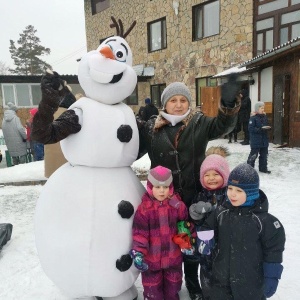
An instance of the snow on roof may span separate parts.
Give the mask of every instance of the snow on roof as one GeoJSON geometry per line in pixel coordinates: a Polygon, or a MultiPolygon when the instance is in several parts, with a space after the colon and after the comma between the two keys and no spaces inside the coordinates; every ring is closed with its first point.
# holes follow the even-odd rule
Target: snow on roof
{"type": "Polygon", "coordinates": [[[214,78],[227,76],[227,75],[235,73],[235,74],[244,72],[245,70],[246,72],[246,67],[242,67],[238,65],[238,66],[233,67],[223,71],[211,77],[213,77],[214,78]]]}

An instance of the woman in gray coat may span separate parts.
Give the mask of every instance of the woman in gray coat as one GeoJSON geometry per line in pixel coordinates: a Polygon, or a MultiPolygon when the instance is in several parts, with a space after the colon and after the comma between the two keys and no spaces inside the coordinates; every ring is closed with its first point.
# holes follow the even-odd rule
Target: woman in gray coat
{"type": "Polygon", "coordinates": [[[3,134],[8,151],[11,157],[12,157],[13,165],[21,164],[26,162],[26,138],[27,138],[25,129],[16,113],[18,109],[13,103],[9,102],[8,104],[8,109],[4,112],[4,116],[2,124],[2,128],[3,134]]]}

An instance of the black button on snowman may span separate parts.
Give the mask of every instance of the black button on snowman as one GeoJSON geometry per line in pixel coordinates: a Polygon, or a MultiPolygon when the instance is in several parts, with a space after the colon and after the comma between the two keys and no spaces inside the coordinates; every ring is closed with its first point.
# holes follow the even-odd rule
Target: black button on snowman
{"type": "Polygon", "coordinates": [[[120,20],[120,27],[113,17],[113,27],[117,27],[117,33],[121,35],[108,38],[96,50],[88,52],[80,61],[78,74],[79,82],[86,95],[74,103],[69,109],[74,110],[78,116],[81,129],[77,134],[71,134],[60,142],[64,156],[69,161],[52,174],[43,189],[37,204],[35,219],[35,232],[37,248],[42,267],[49,278],[67,295],[75,298],[97,296],[113,300],[132,300],[138,295],[134,283],[139,274],[128,254],[132,243],[131,232],[134,212],[140,202],[145,189],[130,167],[137,157],[139,142],[136,120],[132,110],[121,102],[133,92],[137,82],[137,76],[132,67],[132,52],[124,38],[135,25],[135,22],[125,34],[119,32],[123,27],[120,20]]]}

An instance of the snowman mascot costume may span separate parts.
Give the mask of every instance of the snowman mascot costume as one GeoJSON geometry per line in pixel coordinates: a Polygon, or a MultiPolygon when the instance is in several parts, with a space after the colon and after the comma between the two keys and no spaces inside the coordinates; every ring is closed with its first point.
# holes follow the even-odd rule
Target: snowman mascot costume
{"type": "Polygon", "coordinates": [[[132,67],[132,51],[122,36],[113,36],[101,43],[97,50],[88,52],[80,61],[79,70],[79,83],[87,95],[77,101],[57,119],[53,122],[53,114],[56,110],[63,95],[68,91],[68,87],[56,72],[47,72],[41,80],[42,97],[38,112],[34,117],[32,135],[34,139],[46,144],[60,141],[63,153],[68,162],[55,171],[45,185],[38,200],[35,216],[35,230],[36,244],[41,264],[46,274],[66,295],[76,298],[96,296],[97,299],[130,300],[137,298],[137,290],[134,285],[139,273],[132,263],[129,253],[132,242],[132,222],[134,213],[145,190],[130,166],[137,159],[139,143],[138,131],[135,117],[132,110],[121,101],[131,95],[136,85],[137,77],[132,67]]]}

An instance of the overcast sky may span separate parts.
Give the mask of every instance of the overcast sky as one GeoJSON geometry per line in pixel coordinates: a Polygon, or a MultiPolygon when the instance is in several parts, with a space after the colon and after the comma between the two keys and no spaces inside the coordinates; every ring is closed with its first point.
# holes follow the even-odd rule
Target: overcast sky
{"type": "Polygon", "coordinates": [[[9,52],[10,40],[15,42],[16,47],[18,47],[17,41],[27,26],[32,25],[37,30],[36,36],[40,38],[40,44],[45,47],[51,50],[50,55],[42,56],[41,59],[44,60],[52,66],[54,70],[61,74],[77,74],[78,66],[76,59],[80,58],[86,51],[85,23],[84,18],[84,0],[78,0],[2,0],[0,4],[1,17],[0,18],[0,26],[1,30],[0,37],[0,61],[4,63],[10,68],[14,68],[14,63],[9,52]]]}

